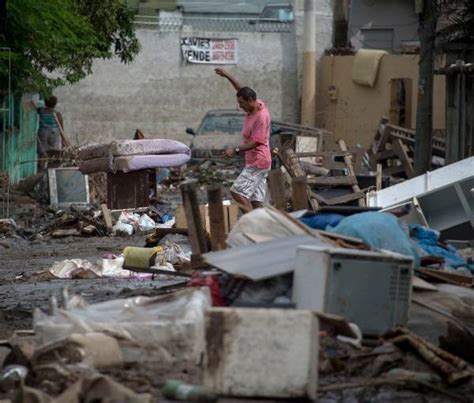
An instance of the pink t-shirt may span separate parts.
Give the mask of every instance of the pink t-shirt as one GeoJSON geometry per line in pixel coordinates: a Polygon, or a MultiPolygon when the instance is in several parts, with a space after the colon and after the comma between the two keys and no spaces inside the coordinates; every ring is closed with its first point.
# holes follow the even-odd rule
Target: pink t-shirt
{"type": "Polygon", "coordinates": [[[249,150],[245,152],[245,166],[254,167],[260,169],[269,169],[271,166],[271,156],[269,142],[271,123],[271,118],[267,107],[262,100],[257,100],[261,109],[252,115],[247,114],[245,117],[242,132],[244,144],[251,142],[254,142],[258,144],[256,148],[249,150]]]}

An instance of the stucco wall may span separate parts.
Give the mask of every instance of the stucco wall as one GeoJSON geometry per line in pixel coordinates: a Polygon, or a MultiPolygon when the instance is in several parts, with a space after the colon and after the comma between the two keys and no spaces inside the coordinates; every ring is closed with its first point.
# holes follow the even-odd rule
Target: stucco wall
{"type": "MultiPolygon", "coordinates": [[[[182,63],[179,38],[184,35],[224,38],[239,38],[239,63],[228,68],[241,82],[254,88],[260,98],[266,101],[274,118],[298,123],[300,106],[299,83],[301,78],[302,26],[302,2],[296,0],[295,5],[295,28],[293,33],[271,33],[161,32],[153,30],[138,30],[137,34],[143,49],[133,63],[128,65],[121,64],[118,60],[98,61],[93,65],[93,74],[75,85],[62,87],[56,91],[59,99],[58,108],[64,115],[66,129],[73,142],[80,144],[129,138],[137,127],[153,137],[167,137],[185,141],[190,138],[185,133],[185,127],[197,127],[204,113],[210,109],[237,108],[234,90],[226,80],[215,75],[213,65],[196,65],[182,63]]],[[[330,0],[317,0],[318,7],[316,21],[317,28],[318,58],[330,46],[332,35],[332,9],[330,0]]]]}
{"type": "MultiPolygon", "coordinates": [[[[143,49],[131,65],[120,64],[117,60],[95,62],[93,69],[93,74],[74,86],[64,87],[57,91],[59,99],[58,109],[63,111],[67,131],[81,144],[97,141],[129,138],[137,127],[154,137],[188,138],[184,135],[186,127],[196,127],[207,109],[237,108],[234,90],[226,80],[215,75],[213,65],[184,64],[180,54],[180,33],[166,33],[144,30],[137,32],[143,49]]],[[[274,116],[294,121],[298,113],[294,100],[296,96],[296,50],[295,37],[290,34],[261,34],[241,33],[237,36],[239,40],[239,64],[228,68],[241,82],[256,89],[258,95],[268,103],[274,116]]],[[[236,35],[220,35],[198,32],[195,36],[216,37],[235,37],[236,35]]]]}
{"type": "MultiPolygon", "coordinates": [[[[391,94],[391,79],[412,79],[411,108],[411,128],[415,128],[416,116],[419,56],[415,55],[385,55],[381,61],[376,82],[374,87],[367,87],[356,84],[352,80],[352,67],[354,56],[324,56],[321,62],[321,91],[318,99],[319,125],[333,131],[336,137],[345,139],[347,143],[352,145],[359,144],[366,148],[370,145],[382,116],[390,116],[391,94]],[[330,99],[329,86],[334,86],[336,93],[335,99],[330,99]]],[[[435,75],[434,87],[433,129],[445,130],[445,81],[444,76],[435,75]]]]}
{"type": "Polygon", "coordinates": [[[369,48],[373,47],[373,43],[367,45],[365,36],[360,29],[365,28],[382,29],[386,28],[393,29],[394,34],[393,39],[393,50],[399,49],[402,41],[414,41],[418,40],[418,20],[415,11],[414,0],[352,0],[349,15],[349,37],[353,46],[357,49],[362,48],[369,48]]]}

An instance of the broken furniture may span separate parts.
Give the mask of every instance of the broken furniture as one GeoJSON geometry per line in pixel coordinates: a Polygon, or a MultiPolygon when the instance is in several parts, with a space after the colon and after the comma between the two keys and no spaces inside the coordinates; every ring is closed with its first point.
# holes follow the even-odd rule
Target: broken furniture
{"type": "Polygon", "coordinates": [[[112,173],[107,173],[107,206],[111,209],[125,209],[145,207],[149,205],[149,178],[150,174],[149,170],[140,170],[126,173],[122,172],[112,173]]]}
{"type": "Polygon", "coordinates": [[[342,316],[357,324],[364,334],[380,334],[397,325],[407,325],[411,295],[411,287],[413,272],[413,258],[393,253],[381,253],[369,251],[358,251],[346,249],[315,246],[301,246],[297,249],[293,281],[293,288],[292,299],[298,309],[308,309],[342,316]]]}
{"type": "Polygon", "coordinates": [[[424,174],[377,192],[369,192],[368,197],[368,205],[372,207],[380,207],[384,210],[390,210],[403,203],[408,203],[415,198],[423,217],[430,228],[442,232],[446,237],[451,231],[453,239],[473,239],[474,229],[474,157],[468,158],[424,174]]]}
{"type": "MultiPolygon", "coordinates": [[[[400,176],[408,178],[414,177],[415,173],[413,163],[415,143],[415,131],[413,130],[393,125],[388,123],[388,118],[382,118],[378,128],[373,142],[368,152],[371,168],[375,171],[378,163],[382,165],[384,175],[391,176],[400,176]]],[[[432,142],[432,152],[433,156],[438,157],[444,160],[445,156],[445,140],[439,137],[433,137],[432,142]]]]}
{"type": "Polygon", "coordinates": [[[285,165],[291,177],[295,178],[302,177],[306,177],[307,188],[310,206],[315,211],[320,203],[327,205],[343,204],[356,201],[360,207],[365,205],[365,195],[359,187],[354,166],[354,160],[358,154],[349,151],[344,141],[340,139],[337,143],[341,151],[294,152],[290,149],[286,150],[285,161],[285,165]],[[314,165],[314,169],[321,165],[320,170],[324,170],[320,176],[316,176],[309,174],[311,167],[305,169],[303,163],[302,159],[311,159],[310,165],[314,165]],[[327,188],[333,188],[342,189],[342,194],[335,196],[324,196],[323,194],[327,188]],[[330,170],[347,171],[348,175],[330,175],[330,170]],[[350,193],[347,192],[346,188],[350,188],[350,193]]]}
{"type": "Polygon", "coordinates": [[[120,209],[144,207],[149,205],[149,174],[148,170],[163,167],[174,167],[183,165],[190,160],[191,151],[186,145],[177,141],[165,139],[145,139],[141,140],[128,140],[114,141],[108,144],[94,144],[80,148],[77,155],[80,159],[79,169],[84,173],[107,172],[107,204],[110,209],[120,209]]]}

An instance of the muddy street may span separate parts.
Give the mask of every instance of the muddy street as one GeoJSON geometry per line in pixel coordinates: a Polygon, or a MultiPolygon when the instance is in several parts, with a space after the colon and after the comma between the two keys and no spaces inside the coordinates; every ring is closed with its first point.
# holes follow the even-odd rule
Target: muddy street
{"type": "Polygon", "coordinates": [[[49,267],[56,262],[73,258],[80,258],[94,262],[102,257],[103,253],[111,253],[120,254],[125,246],[144,246],[146,236],[133,236],[131,237],[93,237],[89,238],[73,237],[31,243],[20,240],[11,243],[9,248],[0,247],[1,264],[0,275],[0,338],[8,338],[14,329],[27,329],[31,328],[32,313],[34,308],[47,309],[49,297],[54,294],[60,299],[62,288],[67,287],[70,294],[78,294],[84,296],[88,302],[97,302],[120,297],[129,297],[135,295],[153,295],[159,293],[161,288],[172,285],[175,281],[120,279],[103,278],[99,279],[86,279],[42,280],[40,272],[49,267]]]}

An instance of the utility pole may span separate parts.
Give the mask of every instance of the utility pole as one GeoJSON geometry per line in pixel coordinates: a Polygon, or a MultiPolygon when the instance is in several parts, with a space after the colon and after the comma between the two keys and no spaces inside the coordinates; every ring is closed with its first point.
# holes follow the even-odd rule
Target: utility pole
{"type": "Polygon", "coordinates": [[[304,126],[315,127],[316,103],[316,11],[315,0],[304,0],[304,7],[303,58],[302,100],[301,111],[301,124],[304,126]]]}
{"type": "Polygon", "coordinates": [[[335,0],[334,7],[334,48],[343,48],[347,47],[348,29],[348,0],[335,0]]]}
{"type": "Polygon", "coordinates": [[[414,162],[415,174],[420,175],[431,169],[432,152],[433,114],[433,85],[434,71],[435,49],[435,43],[437,20],[437,0],[424,0],[421,7],[423,7],[419,16],[420,20],[419,30],[420,42],[420,54],[419,71],[418,94],[416,125],[415,152],[414,162]]]}

